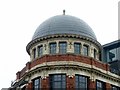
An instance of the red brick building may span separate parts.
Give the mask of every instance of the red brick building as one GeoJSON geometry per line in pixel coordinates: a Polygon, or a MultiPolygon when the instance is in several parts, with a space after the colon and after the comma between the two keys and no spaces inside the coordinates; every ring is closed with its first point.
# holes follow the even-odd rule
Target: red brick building
{"type": "Polygon", "coordinates": [[[26,63],[26,65],[22,70],[18,71],[16,75],[16,79],[12,84],[11,88],[21,89],[40,90],[40,89],[45,90],[53,90],[57,89],[64,90],[107,90],[111,89],[114,90],[118,90],[120,86],[120,76],[110,72],[110,68],[108,64],[102,62],[101,57],[101,51],[102,47],[100,43],[98,42],[94,33],[92,29],[82,20],[78,18],[73,16],[65,15],[65,11],[63,15],[58,15],[50,18],[42,23],[36,30],[31,41],[28,44],[26,48],[27,51],[30,56],[30,61],[26,63]]]}

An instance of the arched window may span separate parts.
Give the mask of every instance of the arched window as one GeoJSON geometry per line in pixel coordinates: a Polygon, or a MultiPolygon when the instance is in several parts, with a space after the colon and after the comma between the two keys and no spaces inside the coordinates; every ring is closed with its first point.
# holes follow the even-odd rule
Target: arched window
{"type": "Polygon", "coordinates": [[[74,53],[76,54],[80,54],[81,44],[79,43],[74,43],[74,53]]]}
{"type": "Polygon", "coordinates": [[[41,57],[43,54],[43,46],[41,45],[42,46],[38,46],[38,57],[41,57]]]}
{"type": "Polygon", "coordinates": [[[67,51],[67,42],[59,42],[59,53],[61,54],[65,54],[67,51]]]}
{"type": "Polygon", "coordinates": [[[75,86],[76,90],[88,90],[88,77],[80,75],[75,75],[75,80],[76,88],[75,86]]]}
{"type": "Polygon", "coordinates": [[[66,75],[64,74],[51,74],[50,77],[50,90],[66,90],[66,75]]]}
{"type": "Polygon", "coordinates": [[[49,46],[50,50],[50,54],[55,54],[56,52],[56,46],[57,46],[56,42],[52,42],[54,43],[50,43],[49,46]]]}
{"type": "Polygon", "coordinates": [[[88,45],[83,45],[83,55],[88,56],[88,45]]]}

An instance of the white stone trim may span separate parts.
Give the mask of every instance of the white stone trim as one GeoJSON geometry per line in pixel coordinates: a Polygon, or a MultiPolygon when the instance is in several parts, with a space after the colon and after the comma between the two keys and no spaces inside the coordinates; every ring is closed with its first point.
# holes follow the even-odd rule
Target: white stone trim
{"type": "MultiPolygon", "coordinates": [[[[94,59],[93,53],[90,52],[94,52],[91,50],[95,48],[98,54],[97,55],[96,58],[98,61],[99,59],[99,55],[98,51],[99,53],[99,47],[89,41],[84,40],[80,39],[72,38],[66,39],[68,38],[58,38],[56,39],[50,39],[49,41],[45,40],[37,43],[32,47],[30,49],[30,54],[31,58],[30,56],[32,62],[32,60],[34,60],[33,56],[33,52],[32,52],[34,48],[36,48],[36,56],[39,56],[37,54],[38,54],[37,47],[41,45],[43,45],[43,55],[49,54],[49,43],[54,42],[56,42],[57,46],[56,49],[56,53],[59,53],[59,42],[67,42],[67,53],[74,53],[74,43],[80,43],[81,45],[81,53],[79,54],[83,55],[83,45],[87,45],[88,47],[88,55],[89,57],[93,57],[94,59]],[[71,42],[72,44],[70,49],[70,47],[69,43],[71,42]],[[46,44],[46,51],[44,45],[46,44]]],[[[37,58],[39,57],[35,57],[37,58]]]]}
{"type": "MultiPolygon", "coordinates": [[[[79,69],[77,70],[73,68],[66,69],[62,68],[58,69],[42,70],[41,72],[37,72],[31,75],[30,80],[31,80],[37,77],[41,76],[41,78],[48,77],[50,73],[51,74],[60,74],[58,73],[62,74],[61,73],[68,75],[66,76],[75,76],[75,74],[83,75],[88,77],[92,80],[95,81],[97,79],[104,82],[107,82],[113,85],[118,86],[119,86],[119,82],[117,82],[113,80],[106,78],[105,78],[100,75],[98,75],[94,73],[89,72],[89,71],[84,70],[83,71],[84,67],[89,68],[91,68],[91,65],[86,64],[78,62],[70,61],[69,62],[65,61],[55,61],[57,62],[52,62],[44,63],[40,65],[38,65],[32,68],[30,71],[33,71],[37,68],[48,65],[48,66],[51,65],[60,65],[67,64],[68,66],[71,65],[77,65],[82,66],[83,69],[81,70],[79,69]]],[[[101,70],[98,68],[93,66],[94,69],[99,70],[101,71],[101,75],[102,73],[115,78],[120,78],[120,76],[110,73],[109,70],[107,73],[106,71],[101,69],[101,70]]]]}
{"type": "MultiPolygon", "coordinates": [[[[56,61],[52,62],[47,62],[37,65],[29,70],[32,71],[37,68],[45,66],[58,65],[68,65],[69,66],[70,65],[77,66],[77,65],[83,68],[84,70],[84,68],[88,68],[91,69],[91,68],[99,71],[99,73],[100,71],[102,75],[102,73],[110,76],[112,77],[119,78],[120,78],[120,76],[117,75],[105,70],[95,67],[95,66],[83,63],[74,61],[56,61]]],[[[76,74],[75,70],[72,74],[76,74]]]]}

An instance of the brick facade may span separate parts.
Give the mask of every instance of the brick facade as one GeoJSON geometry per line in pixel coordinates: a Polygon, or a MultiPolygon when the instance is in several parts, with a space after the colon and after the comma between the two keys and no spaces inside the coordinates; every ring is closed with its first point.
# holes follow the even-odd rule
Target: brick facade
{"type": "Polygon", "coordinates": [[[110,90],[112,88],[111,85],[112,84],[106,83],[106,90],[110,90]]]}
{"type": "Polygon", "coordinates": [[[70,76],[72,77],[67,76],[66,81],[66,86],[67,90],[75,90],[75,76],[70,76]]]}
{"type": "Polygon", "coordinates": [[[33,82],[30,82],[26,85],[26,89],[29,90],[33,90],[33,82]]]}
{"type": "MultiPolygon", "coordinates": [[[[16,79],[18,80],[21,79],[24,75],[24,74],[28,73],[25,71],[28,71],[35,66],[41,64],[45,62],[60,61],[74,61],[83,63],[88,64],[92,66],[94,66],[106,71],[109,71],[109,65],[107,64],[105,64],[99,61],[92,59],[94,58],[86,57],[79,55],[65,54],[67,55],[52,55],[54,56],[50,55],[46,55],[31,62],[26,63],[26,66],[20,71],[16,73],[16,77],[17,75],[16,79]]],[[[75,76],[68,76],[70,75],[66,76],[66,86],[67,90],[75,90],[75,76]]],[[[41,81],[41,88],[44,90],[49,90],[50,86],[50,84],[49,77],[44,77],[46,78],[42,78],[41,81]]],[[[89,90],[96,90],[96,81],[94,80],[89,79],[88,86],[89,90]]],[[[111,84],[107,83],[105,85],[106,90],[109,90],[111,88],[111,84]]],[[[27,83],[29,84],[25,87],[28,88],[33,88],[32,85],[33,87],[32,83],[27,83]]]]}
{"type": "Polygon", "coordinates": [[[89,90],[96,90],[96,81],[94,81],[90,79],[88,84],[89,90]]]}
{"type": "Polygon", "coordinates": [[[46,78],[41,79],[41,86],[42,90],[49,90],[50,86],[49,88],[49,77],[44,77],[46,78]]]}
{"type": "Polygon", "coordinates": [[[17,79],[22,77],[26,72],[28,70],[32,68],[37,65],[41,64],[45,62],[60,61],[74,61],[81,62],[87,64],[92,65],[98,68],[108,71],[110,70],[109,67],[109,65],[96,60],[90,57],[80,56],[82,55],[65,54],[67,55],[52,55],[54,56],[50,55],[46,55],[31,62],[28,62],[24,68],[18,73],[17,72],[17,76],[18,74],[17,79]]]}
{"type": "MultiPolygon", "coordinates": [[[[58,31],[58,33],[56,32],[54,34],[50,34],[50,32],[44,32],[46,31],[48,26],[49,30],[54,31],[53,29],[50,29],[48,23],[44,24],[43,25],[41,30],[41,28],[37,29],[38,31],[34,34],[34,38],[29,42],[26,48],[27,51],[30,56],[30,62],[27,62],[25,67],[20,71],[16,73],[16,79],[13,84],[12,82],[12,87],[19,88],[19,87],[25,89],[23,88],[26,84],[26,89],[31,90],[33,90],[33,81],[39,87],[39,83],[40,84],[40,88],[42,88],[42,90],[49,90],[51,86],[50,85],[51,82],[55,82],[50,77],[49,79],[50,74],[62,74],[62,73],[66,74],[66,90],[75,90],[76,87],[82,88],[86,88],[86,84],[88,85],[89,90],[96,90],[96,80],[98,80],[106,83],[104,88],[108,89],[111,88],[111,84],[118,86],[119,82],[120,84],[119,76],[115,75],[114,73],[110,72],[110,68],[109,65],[101,61],[102,48],[101,45],[96,39],[93,32],[88,27],[86,28],[87,23],[80,22],[81,26],[76,26],[74,25],[78,23],[78,18],[76,23],[76,17],[73,21],[71,20],[75,18],[71,18],[70,20],[73,23],[69,23],[65,25],[67,25],[67,27],[63,25],[62,29],[66,30],[64,34],[63,30],[62,33],[58,31]],[[83,79],[79,81],[79,78],[77,77],[74,76],[78,74],[84,77],[86,77],[88,78],[84,79],[83,79]],[[65,46],[61,46],[65,48],[62,48],[61,49],[60,42],[66,42],[65,46]],[[59,53],[62,49],[66,50],[66,53],[59,53]],[[79,28],[87,29],[85,30],[89,32],[81,32],[82,29],[79,28]],[[55,43],[55,46],[50,47],[50,43],[55,43]],[[73,30],[69,34],[69,30],[71,27],[73,24],[72,28],[73,30]],[[75,47],[75,43],[79,43],[79,47],[75,47]],[[80,53],[76,54],[76,50],[79,50],[80,53]],[[82,23],[85,28],[81,27],[82,23]],[[50,52],[52,49],[55,53],[50,52]],[[81,83],[85,86],[81,87],[81,83]],[[40,35],[44,33],[47,33],[44,35],[40,35]],[[79,84],[77,83],[76,85],[76,81],[79,82],[79,84]],[[40,82],[38,81],[40,77],[40,82]],[[79,29],[80,31],[79,33],[78,34],[79,29]],[[45,29],[42,28],[45,27],[45,29]],[[83,81],[83,82],[80,81],[84,80],[83,81]],[[70,24],[70,28],[69,25],[69,24],[70,24]]],[[[69,22],[70,15],[69,18],[65,19],[63,18],[63,21],[68,20],[69,22]]],[[[54,25],[54,24],[59,26],[59,23],[57,24],[54,23],[50,25],[54,25]]],[[[62,18],[60,18],[60,22],[61,22],[62,18]]],[[[56,31],[57,30],[56,26],[55,27],[56,31]]],[[[53,19],[52,23],[55,19],[53,19]]],[[[54,84],[57,86],[59,85],[54,84]]]]}
{"type": "MultiPolygon", "coordinates": [[[[75,80],[75,76],[66,76],[66,90],[75,90],[75,82],[76,84],[75,80]]],[[[49,77],[47,77],[42,79],[41,80],[41,85],[40,85],[42,89],[43,90],[50,90],[50,83],[49,79],[50,81],[49,77]]],[[[90,79],[88,81],[88,86],[89,90],[96,90],[96,81],[94,81],[90,79]]],[[[33,82],[31,82],[27,84],[26,87],[27,90],[33,90],[33,82]]],[[[106,89],[106,90],[110,90],[111,88],[111,84],[107,83],[105,83],[106,89]]]]}

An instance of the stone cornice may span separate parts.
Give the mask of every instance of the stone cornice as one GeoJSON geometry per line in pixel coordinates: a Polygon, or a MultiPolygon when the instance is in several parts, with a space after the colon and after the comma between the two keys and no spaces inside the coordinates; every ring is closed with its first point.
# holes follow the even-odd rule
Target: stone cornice
{"type": "Polygon", "coordinates": [[[97,47],[98,45],[101,51],[101,44],[96,40],[91,39],[93,38],[89,38],[84,36],[72,34],[61,34],[63,35],[59,34],[54,34],[56,35],[51,35],[38,38],[34,39],[35,40],[30,41],[26,47],[26,52],[27,50],[28,54],[30,54],[30,50],[29,52],[31,46],[38,42],[45,40],[47,40],[53,38],[62,38],[60,37],[64,38],[62,37],[67,38],[72,38],[81,39],[92,42],[93,43],[97,45],[97,47]]]}
{"type": "MultiPolygon", "coordinates": [[[[93,73],[97,75],[98,76],[100,76],[109,80],[116,81],[114,82],[119,82],[120,84],[120,78],[119,80],[120,76],[116,75],[111,75],[106,72],[106,74],[104,70],[102,71],[104,72],[100,71],[99,70],[99,69],[95,67],[91,67],[90,65],[86,66],[88,65],[86,64],[81,63],[83,64],[79,64],[81,62],[76,62],[73,64],[72,65],[73,62],[69,62],[69,61],[65,63],[64,61],[60,62],[62,61],[59,62],[59,60],[56,65],[52,64],[51,63],[51,62],[48,62],[47,61],[47,65],[45,64],[42,65],[44,66],[39,66],[39,65],[35,67],[35,68],[28,71],[23,77],[24,78],[19,79],[21,80],[26,78],[27,77],[31,77],[31,75],[41,72],[43,72],[45,69],[45,71],[48,70],[66,70],[66,71],[70,69],[83,71],[86,72],[93,73]],[[78,63],[78,64],[77,66],[76,63],[78,63]]],[[[57,63],[56,62],[52,62],[53,63],[57,63]]]]}
{"type": "Polygon", "coordinates": [[[31,62],[29,62],[27,63],[25,68],[24,68],[19,72],[17,76],[19,76],[18,79],[21,79],[27,77],[25,76],[30,76],[30,75],[38,72],[38,71],[40,72],[44,70],[58,69],[59,68],[63,69],[67,69],[71,68],[75,70],[81,70],[96,74],[97,75],[98,75],[107,79],[113,80],[119,82],[120,82],[119,77],[120,79],[120,76],[114,74],[109,71],[109,67],[108,65],[101,62],[93,59],[93,58],[86,57],[78,55],[66,54],[68,55],[47,55],[31,62]]]}

